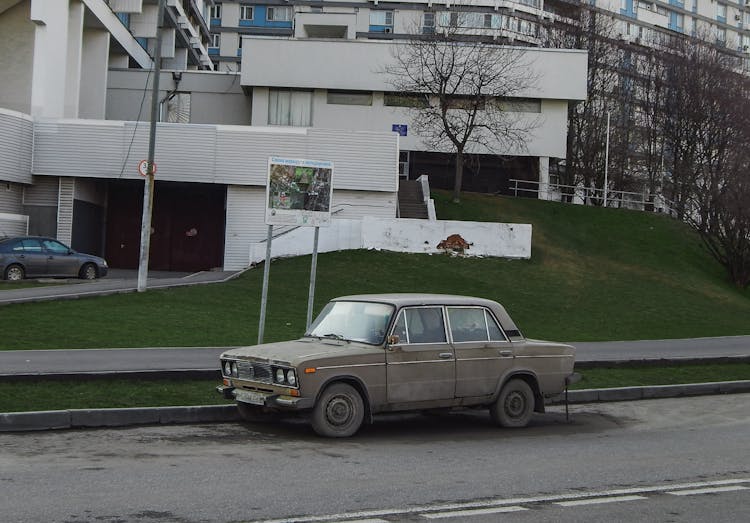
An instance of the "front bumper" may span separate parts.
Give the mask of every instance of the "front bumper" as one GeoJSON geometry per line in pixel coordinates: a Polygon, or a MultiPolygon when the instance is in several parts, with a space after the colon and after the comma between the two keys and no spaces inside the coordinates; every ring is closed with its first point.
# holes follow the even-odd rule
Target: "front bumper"
{"type": "Polygon", "coordinates": [[[312,408],[314,404],[314,398],[296,397],[279,394],[265,394],[247,391],[230,386],[220,385],[215,389],[226,399],[233,399],[236,401],[260,407],[289,410],[303,410],[312,408]]]}

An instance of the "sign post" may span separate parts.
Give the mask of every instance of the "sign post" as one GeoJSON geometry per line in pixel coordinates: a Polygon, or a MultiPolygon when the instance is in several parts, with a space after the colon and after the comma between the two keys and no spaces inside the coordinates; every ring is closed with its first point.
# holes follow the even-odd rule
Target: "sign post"
{"type": "Polygon", "coordinates": [[[264,327],[266,315],[268,284],[268,273],[270,268],[272,233],[273,225],[280,225],[304,227],[315,227],[306,327],[310,326],[314,299],[319,227],[330,225],[331,210],[333,162],[325,161],[270,157],[266,197],[266,212],[265,223],[269,226],[267,240],[260,317],[258,345],[263,342],[264,327]]]}

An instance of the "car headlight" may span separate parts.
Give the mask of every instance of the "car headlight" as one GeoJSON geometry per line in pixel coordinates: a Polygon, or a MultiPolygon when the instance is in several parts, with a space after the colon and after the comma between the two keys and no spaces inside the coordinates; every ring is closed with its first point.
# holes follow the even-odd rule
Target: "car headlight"
{"type": "Polygon", "coordinates": [[[223,364],[223,372],[225,376],[231,376],[231,366],[229,361],[224,361],[223,364]]]}
{"type": "Polygon", "coordinates": [[[284,369],[278,368],[277,367],[275,374],[275,379],[277,383],[284,383],[285,381],[285,376],[284,369]]]}
{"type": "Polygon", "coordinates": [[[296,375],[294,370],[292,369],[291,369],[286,372],[286,380],[290,386],[296,386],[296,375]]]}
{"type": "Polygon", "coordinates": [[[231,376],[237,378],[238,376],[238,367],[236,362],[231,362],[231,376]]]}

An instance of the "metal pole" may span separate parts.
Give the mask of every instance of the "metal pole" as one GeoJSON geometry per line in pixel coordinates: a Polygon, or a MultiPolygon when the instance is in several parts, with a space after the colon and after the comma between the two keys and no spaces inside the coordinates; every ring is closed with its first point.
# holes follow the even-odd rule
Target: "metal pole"
{"type": "Polygon", "coordinates": [[[142,219],[140,251],[137,290],[139,292],[145,292],[147,285],[148,269],[153,201],[154,183],[154,168],[155,146],[156,124],[158,119],[159,105],[159,90],[162,34],[161,30],[164,14],[164,0],[158,0],[157,21],[157,32],[154,53],[154,70],[152,86],[152,98],[151,117],[149,139],[148,168],[144,186],[143,208],[142,219]]]}
{"type": "Polygon", "coordinates": [[[607,115],[606,142],[605,153],[605,158],[604,181],[604,195],[603,206],[607,208],[608,170],[609,141],[610,135],[610,113],[608,110],[607,115]]]}
{"type": "Polygon", "coordinates": [[[312,314],[315,288],[317,264],[318,245],[319,237],[319,227],[315,226],[314,241],[312,256],[311,270],[308,303],[306,325],[306,331],[309,330],[312,320],[312,314]]]}
{"type": "Polygon", "coordinates": [[[273,225],[268,225],[267,239],[266,254],[264,266],[263,284],[262,289],[261,305],[258,336],[258,345],[263,343],[264,330],[266,314],[267,302],[268,286],[271,255],[271,249],[273,225]]]}

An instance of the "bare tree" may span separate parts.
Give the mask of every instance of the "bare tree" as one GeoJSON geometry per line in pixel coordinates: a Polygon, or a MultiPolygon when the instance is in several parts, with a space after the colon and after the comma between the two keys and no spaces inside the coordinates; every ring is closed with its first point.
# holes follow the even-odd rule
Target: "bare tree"
{"type": "Polygon", "coordinates": [[[452,26],[433,35],[420,36],[395,46],[392,62],[384,67],[389,83],[395,92],[419,99],[420,103],[405,104],[411,113],[412,126],[427,146],[437,150],[449,150],[455,153],[456,160],[453,201],[459,202],[462,185],[465,155],[475,152],[489,152],[499,154],[515,153],[526,150],[526,142],[539,122],[517,111],[518,98],[537,82],[526,49],[489,43],[474,35],[461,34],[460,14],[452,19],[452,26]]]}

